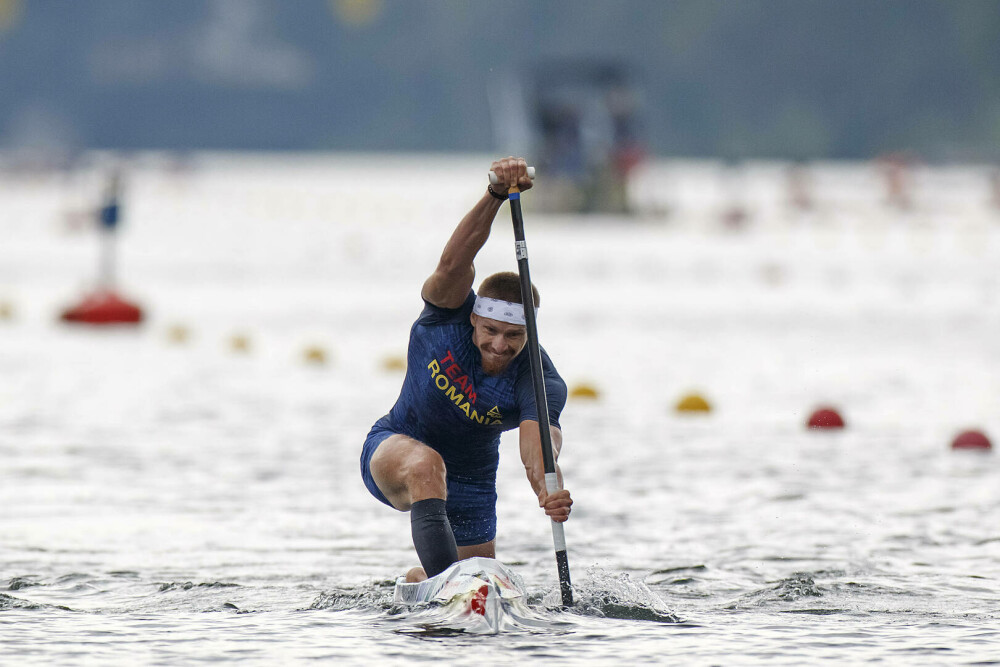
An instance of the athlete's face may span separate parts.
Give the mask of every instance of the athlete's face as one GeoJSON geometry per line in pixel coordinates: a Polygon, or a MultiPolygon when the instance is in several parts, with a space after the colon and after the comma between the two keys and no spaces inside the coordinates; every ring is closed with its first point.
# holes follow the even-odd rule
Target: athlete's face
{"type": "Polygon", "coordinates": [[[471,321],[473,328],[472,340],[481,353],[483,370],[489,375],[500,375],[505,371],[511,361],[519,354],[527,342],[526,326],[507,323],[471,314],[471,321]]]}

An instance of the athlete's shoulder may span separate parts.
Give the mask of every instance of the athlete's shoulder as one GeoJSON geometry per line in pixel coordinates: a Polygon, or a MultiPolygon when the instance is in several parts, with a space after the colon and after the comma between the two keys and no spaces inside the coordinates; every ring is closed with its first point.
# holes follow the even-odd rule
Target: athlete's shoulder
{"type": "MultiPolygon", "coordinates": [[[[517,360],[516,375],[519,381],[526,379],[530,382],[531,371],[529,355],[527,346],[517,360]]],[[[554,363],[544,347],[540,347],[540,354],[542,362],[543,372],[546,378],[554,377],[560,380],[562,379],[554,363]]]]}
{"type": "MultiPolygon", "coordinates": [[[[568,397],[567,385],[556,369],[545,349],[540,349],[541,354],[545,392],[550,424],[560,428],[559,419],[568,397]]],[[[520,421],[538,419],[538,415],[529,360],[525,359],[518,369],[514,390],[520,410],[520,421]]]]}
{"type": "Polygon", "coordinates": [[[467,323],[472,312],[476,296],[474,291],[470,289],[469,294],[463,304],[457,308],[442,308],[424,299],[424,308],[417,320],[416,324],[424,326],[436,326],[457,323],[467,323]]]}

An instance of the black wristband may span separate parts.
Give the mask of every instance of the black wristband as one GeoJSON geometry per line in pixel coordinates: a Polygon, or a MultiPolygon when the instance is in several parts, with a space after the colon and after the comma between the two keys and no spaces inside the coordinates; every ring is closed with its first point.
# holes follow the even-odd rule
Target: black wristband
{"type": "Polygon", "coordinates": [[[487,188],[490,195],[496,199],[502,201],[508,200],[508,194],[499,194],[492,188],[492,184],[488,184],[487,188]]]}

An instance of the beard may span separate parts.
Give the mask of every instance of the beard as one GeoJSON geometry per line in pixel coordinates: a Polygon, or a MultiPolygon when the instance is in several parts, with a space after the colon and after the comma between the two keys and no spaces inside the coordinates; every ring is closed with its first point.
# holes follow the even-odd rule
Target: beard
{"type": "Polygon", "coordinates": [[[499,356],[487,353],[480,349],[482,367],[485,373],[490,376],[497,376],[502,374],[509,366],[514,357],[513,355],[499,356]]]}

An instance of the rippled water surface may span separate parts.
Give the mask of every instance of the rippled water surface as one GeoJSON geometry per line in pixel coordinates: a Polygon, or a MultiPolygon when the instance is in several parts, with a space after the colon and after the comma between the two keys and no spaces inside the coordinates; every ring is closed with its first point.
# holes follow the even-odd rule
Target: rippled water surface
{"type": "MultiPolygon", "coordinates": [[[[666,220],[575,219],[532,212],[525,194],[532,276],[543,292],[540,336],[571,388],[587,382],[599,391],[598,399],[571,398],[562,418],[566,441],[561,464],[577,504],[566,530],[577,605],[560,611],[549,527],[523,478],[514,438],[503,440],[497,556],[524,577],[539,624],[492,635],[465,632],[428,610],[408,613],[391,605],[393,578],[415,564],[406,518],[371,499],[359,480],[357,458],[366,431],[394,400],[402,377],[390,362],[403,354],[408,327],[420,310],[419,291],[452,227],[478,193],[483,160],[464,158],[438,164],[448,185],[426,201],[400,196],[398,182],[412,164],[361,159],[286,163],[217,161],[184,175],[141,166],[134,172],[120,250],[123,290],[149,308],[149,321],[137,330],[94,331],[55,325],[55,315],[94,274],[97,241],[65,224],[64,211],[86,200],[88,176],[0,185],[0,298],[11,310],[0,331],[0,664],[175,664],[216,661],[266,665],[318,658],[343,664],[445,660],[460,664],[554,663],[809,664],[823,660],[899,664],[1000,662],[1000,465],[995,456],[949,452],[951,437],[971,426],[1000,437],[1000,216],[970,206],[956,211],[945,188],[916,212],[894,213],[857,193],[864,170],[826,182],[839,199],[804,220],[762,199],[746,231],[713,225],[713,195],[687,201],[666,220]],[[849,425],[843,432],[809,432],[803,422],[820,403],[838,406],[849,425]],[[682,416],[672,410],[679,397],[697,389],[715,406],[709,415],[682,416]],[[305,362],[309,348],[324,351],[326,363],[305,362]]],[[[481,275],[515,266],[506,210],[478,264],[481,275]]],[[[674,166],[674,184],[701,172],[674,166]]]]}

